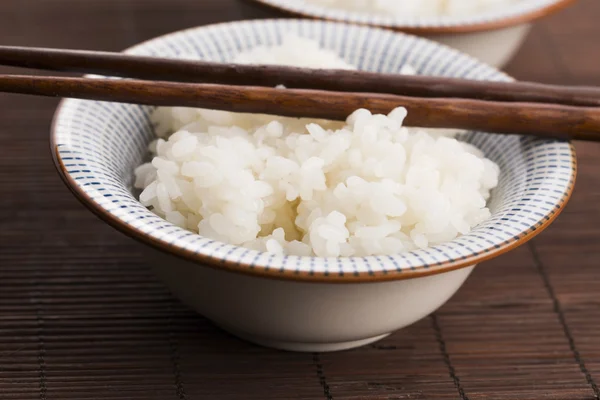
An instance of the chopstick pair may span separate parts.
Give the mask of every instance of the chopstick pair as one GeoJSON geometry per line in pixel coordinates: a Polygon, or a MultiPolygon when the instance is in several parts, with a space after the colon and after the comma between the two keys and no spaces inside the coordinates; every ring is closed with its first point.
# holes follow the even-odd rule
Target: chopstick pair
{"type": "Polygon", "coordinates": [[[0,75],[0,91],[26,94],[165,106],[201,107],[228,111],[343,120],[357,108],[366,108],[375,113],[386,113],[401,105],[408,109],[407,126],[479,130],[497,133],[524,134],[565,139],[600,141],[600,90],[595,88],[568,87],[522,82],[495,82],[419,76],[409,76],[340,70],[321,70],[268,66],[240,65],[134,56],[115,53],[0,46],[0,64],[27,68],[95,74],[133,79],[126,80],[8,75],[0,75]],[[279,84],[285,85],[287,90],[275,89],[279,84]]]}

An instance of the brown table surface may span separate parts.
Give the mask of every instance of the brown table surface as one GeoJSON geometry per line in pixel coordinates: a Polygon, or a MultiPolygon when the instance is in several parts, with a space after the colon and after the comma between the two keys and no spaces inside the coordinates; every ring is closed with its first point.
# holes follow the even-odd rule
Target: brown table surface
{"type": "MultiPolygon", "coordinates": [[[[148,271],[140,259],[140,245],[108,228],[79,204],[62,184],[53,168],[48,146],[48,129],[57,100],[13,95],[0,95],[0,399],[408,399],[599,399],[600,372],[600,190],[600,145],[577,143],[580,171],[575,195],[563,215],[550,229],[526,246],[479,267],[460,292],[436,314],[372,346],[335,354],[292,354],[255,347],[223,333],[206,320],[181,306],[148,271]]],[[[0,37],[3,44],[118,50],[157,35],[202,24],[244,18],[235,0],[0,0],[0,37]]],[[[580,0],[575,6],[538,24],[508,71],[518,78],[556,83],[600,85],[600,0],[580,0]]]]}

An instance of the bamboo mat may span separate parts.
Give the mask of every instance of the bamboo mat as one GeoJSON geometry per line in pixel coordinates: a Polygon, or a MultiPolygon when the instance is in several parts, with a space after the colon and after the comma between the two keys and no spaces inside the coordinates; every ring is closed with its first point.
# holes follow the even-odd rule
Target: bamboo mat
{"type": "MultiPolygon", "coordinates": [[[[175,399],[550,399],[599,399],[600,374],[600,190],[599,145],[578,143],[580,174],[573,200],[553,227],[529,244],[477,268],[460,292],[434,315],[375,344],[352,351],[326,354],[299,354],[279,352],[250,345],[223,332],[173,299],[142,263],[140,245],[108,228],[75,201],[54,172],[46,140],[55,100],[0,95],[0,293],[0,399],[175,399]]],[[[31,45],[116,50],[168,31],[209,22],[241,18],[233,0],[87,0],[30,1],[4,0],[0,4],[0,35],[5,43],[31,45]]],[[[508,71],[518,77],[550,82],[600,84],[600,53],[590,37],[599,35],[600,1],[581,0],[576,6],[538,26],[508,71]]]]}
{"type": "Polygon", "coordinates": [[[348,352],[324,354],[293,354],[259,348],[227,335],[171,298],[140,261],[138,245],[95,225],[84,209],[56,219],[55,230],[41,234],[35,250],[18,242],[35,236],[35,228],[49,219],[50,210],[36,214],[38,221],[12,230],[10,249],[4,232],[0,264],[0,399],[280,399],[284,398],[389,399],[591,399],[598,390],[592,375],[600,373],[600,346],[597,320],[600,315],[592,268],[580,266],[556,283],[538,257],[538,245],[527,246],[478,269],[457,296],[438,313],[374,345],[348,352]],[[95,227],[82,244],[72,245],[82,226],[95,227]],[[561,300],[556,296],[560,286],[561,300]]]}

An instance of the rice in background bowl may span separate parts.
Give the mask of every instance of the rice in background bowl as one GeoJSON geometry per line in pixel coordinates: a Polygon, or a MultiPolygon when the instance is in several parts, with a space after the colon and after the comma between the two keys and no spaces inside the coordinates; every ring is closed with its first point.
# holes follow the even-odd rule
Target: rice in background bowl
{"type": "Polygon", "coordinates": [[[462,17],[472,15],[477,15],[494,12],[512,5],[517,2],[523,2],[528,0],[404,0],[400,1],[396,0],[304,0],[306,3],[342,10],[379,15],[391,15],[399,19],[405,18],[422,17],[437,17],[441,16],[456,17],[462,17]]]}
{"type": "Polygon", "coordinates": [[[241,0],[248,19],[266,15],[258,11],[258,7],[250,8],[251,3],[266,6],[271,11],[268,15],[279,16],[283,13],[297,17],[335,21],[386,28],[413,34],[433,40],[457,49],[495,67],[503,67],[511,60],[523,43],[533,23],[539,19],[565,8],[576,0],[384,0],[241,0]]]}
{"type": "MultiPolygon", "coordinates": [[[[156,137],[151,119],[153,107],[69,99],[62,102],[56,114],[51,137],[56,165],[67,185],[83,203],[110,225],[146,244],[149,264],[172,291],[187,304],[228,331],[259,344],[295,351],[331,351],[351,348],[373,342],[428,315],[447,301],[459,288],[477,263],[497,256],[522,244],[547,227],[563,208],[571,194],[576,172],[574,152],[569,143],[528,137],[492,135],[476,132],[461,134],[460,139],[482,150],[486,157],[500,166],[501,175],[488,205],[492,215],[470,232],[450,242],[404,253],[385,256],[326,258],[283,255],[261,252],[197,235],[159,217],[137,201],[133,189],[133,171],[148,156],[148,146],[156,137]]],[[[369,71],[399,72],[404,64],[411,64],[418,73],[480,79],[508,80],[505,75],[451,49],[417,38],[388,31],[342,24],[292,20],[266,20],[224,24],[187,30],[149,41],[129,51],[134,54],[230,61],[239,53],[260,45],[271,46],[279,44],[287,32],[317,40],[321,46],[334,52],[347,63],[369,71]]]]}

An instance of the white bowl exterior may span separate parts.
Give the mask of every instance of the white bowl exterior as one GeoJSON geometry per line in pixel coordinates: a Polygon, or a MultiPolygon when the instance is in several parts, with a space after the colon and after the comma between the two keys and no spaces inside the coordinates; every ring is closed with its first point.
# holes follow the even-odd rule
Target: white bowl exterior
{"type": "Polygon", "coordinates": [[[385,282],[345,284],[311,283],[265,278],[225,271],[203,266],[162,253],[151,252],[147,258],[157,275],[163,280],[173,293],[185,303],[226,330],[256,343],[293,351],[331,351],[354,347],[385,336],[392,332],[405,327],[425,317],[440,307],[460,288],[474,267],[465,268],[441,274],[406,280],[385,282]]]}
{"type": "Polygon", "coordinates": [[[523,24],[501,29],[460,34],[436,34],[423,36],[429,39],[434,40],[468,54],[490,65],[500,68],[504,66],[512,59],[523,43],[531,28],[531,24],[523,24]]]}

